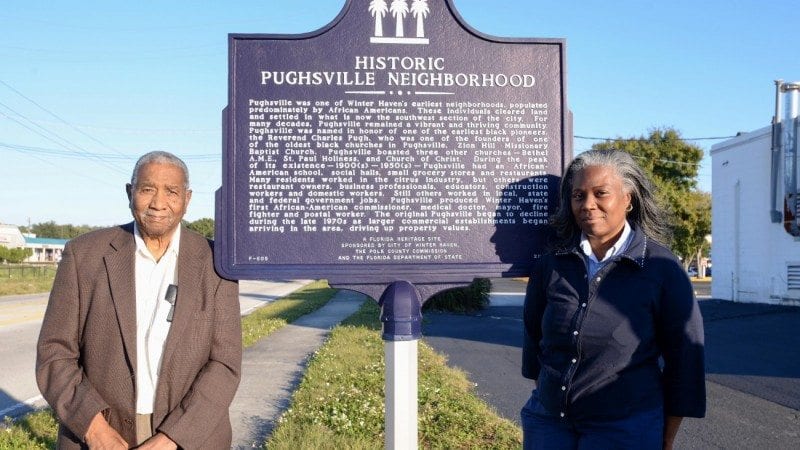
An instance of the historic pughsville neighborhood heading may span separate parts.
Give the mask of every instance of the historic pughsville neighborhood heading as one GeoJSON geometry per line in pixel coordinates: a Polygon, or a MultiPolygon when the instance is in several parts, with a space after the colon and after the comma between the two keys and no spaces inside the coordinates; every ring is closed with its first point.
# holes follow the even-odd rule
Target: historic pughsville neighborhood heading
{"type": "Polygon", "coordinates": [[[443,87],[497,87],[532,88],[535,84],[535,76],[528,74],[479,73],[452,73],[445,71],[445,58],[441,57],[355,56],[354,71],[278,71],[260,70],[261,85],[318,86],[373,86],[378,85],[401,86],[443,87]],[[384,74],[383,83],[378,83],[378,73],[384,74]]]}

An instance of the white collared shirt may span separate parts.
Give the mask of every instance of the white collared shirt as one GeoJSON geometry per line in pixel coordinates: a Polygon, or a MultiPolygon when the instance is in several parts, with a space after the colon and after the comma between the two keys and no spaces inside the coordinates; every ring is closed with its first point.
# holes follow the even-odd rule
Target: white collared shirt
{"type": "Polygon", "coordinates": [[[163,351],[171,323],[166,320],[171,306],[164,298],[169,284],[177,284],[177,265],[180,237],[180,226],[176,229],[166,251],[159,261],[152,256],[140,234],[138,227],[134,222],[134,237],[136,245],[135,260],[136,324],[137,335],[136,376],[136,414],[152,414],[163,351]]]}
{"type": "Polygon", "coordinates": [[[591,279],[597,272],[603,266],[613,257],[627,249],[632,234],[632,230],[626,219],[621,235],[609,249],[602,259],[598,260],[592,249],[587,237],[584,233],[581,233],[581,240],[579,246],[586,257],[588,274],[591,279]]]}

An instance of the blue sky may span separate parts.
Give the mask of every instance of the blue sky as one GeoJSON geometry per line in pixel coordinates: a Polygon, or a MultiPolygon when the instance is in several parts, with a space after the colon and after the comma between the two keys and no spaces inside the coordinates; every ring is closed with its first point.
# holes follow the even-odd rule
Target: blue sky
{"type": "MultiPolygon", "coordinates": [[[[149,150],[164,149],[182,156],[190,166],[194,195],[186,219],[213,217],[213,194],[221,182],[220,114],[227,101],[227,33],[304,33],[325,25],[340,12],[344,0],[274,0],[223,2],[199,1],[31,1],[6,3],[0,11],[0,169],[0,222],[23,225],[53,220],[59,223],[110,225],[131,220],[123,188],[136,157],[149,150]]],[[[769,125],[774,108],[774,79],[800,80],[800,56],[797,48],[800,11],[783,2],[721,0],[653,2],[625,0],[617,1],[454,0],[457,9],[472,27],[490,35],[516,37],[555,37],[567,39],[567,102],[574,114],[575,152],[589,148],[594,141],[584,137],[631,137],[645,134],[654,127],[675,127],[686,139],[730,136],[769,125]]],[[[700,168],[700,188],[711,190],[710,158],[706,156],[700,168]]],[[[706,150],[721,140],[692,141],[706,150]]]]}

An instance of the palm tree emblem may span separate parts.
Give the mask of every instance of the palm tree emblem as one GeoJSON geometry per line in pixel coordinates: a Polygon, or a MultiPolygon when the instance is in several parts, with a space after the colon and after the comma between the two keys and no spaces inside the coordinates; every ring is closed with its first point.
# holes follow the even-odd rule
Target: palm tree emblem
{"type": "Polygon", "coordinates": [[[413,0],[412,4],[410,9],[412,14],[416,19],[416,37],[424,37],[424,19],[430,14],[430,9],[427,0],[413,0]]]}
{"type": "Polygon", "coordinates": [[[424,22],[431,12],[431,8],[428,0],[412,0],[410,8],[408,0],[369,0],[368,11],[374,20],[374,35],[370,37],[370,43],[387,44],[418,44],[425,45],[429,43],[429,39],[425,37],[424,22]],[[416,36],[405,37],[404,22],[410,13],[416,21],[416,36]],[[395,21],[395,36],[384,36],[384,18],[390,13],[395,21]]]}
{"type": "Polygon", "coordinates": [[[369,6],[369,11],[375,19],[375,36],[379,37],[383,37],[383,18],[389,10],[387,4],[385,0],[371,0],[369,6]]]}
{"type": "Polygon", "coordinates": [[[404,37],[403,21],[409,12],[409,8],[406,0],[392,0],[390,11],[395,18],[396,22],[395,37],[404,37]]]}

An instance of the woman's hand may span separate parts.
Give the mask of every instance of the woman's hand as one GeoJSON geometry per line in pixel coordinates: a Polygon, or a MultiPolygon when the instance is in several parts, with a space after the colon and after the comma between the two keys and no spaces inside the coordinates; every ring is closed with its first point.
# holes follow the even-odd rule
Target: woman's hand
{"type": "Polygon", "coordinates": [[[670,416],[666,416],[665,419],[664,429],[663,446],[663,450],[672,450],[674,442],[676,436],[683,418],[684,417],[670,416]]]}

